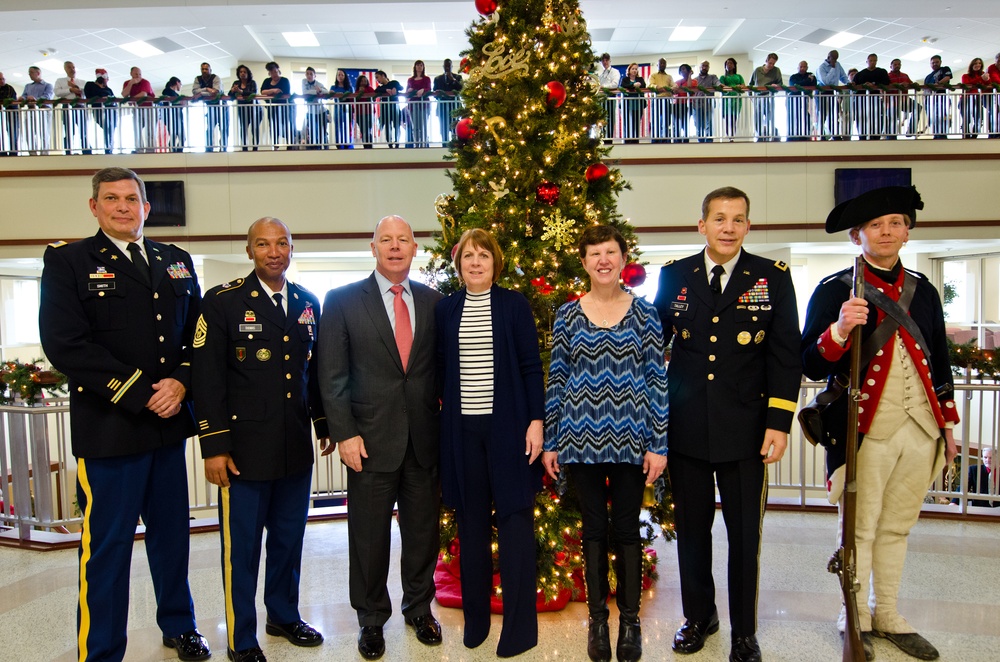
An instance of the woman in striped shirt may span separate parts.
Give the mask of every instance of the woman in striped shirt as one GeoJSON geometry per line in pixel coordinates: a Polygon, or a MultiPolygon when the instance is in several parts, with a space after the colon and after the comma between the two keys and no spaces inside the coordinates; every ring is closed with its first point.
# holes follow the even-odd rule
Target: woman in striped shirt
{"type": "Polygon", "coordinates": [[[460,560],[465,647],[479,647],[489,634],[493,568],[491,513],[495,511],[499,543],[499,565],[503,596],[503,625],[497,650],[498,657],[511,657],[537,645],[536,568],[534,525],[534,498],[541,485],[542,467],[538,459],[543,443],[544,391],[537,332],[531,308],[523,295],[495,285],[503,269],[503,256],[495,238],[483,229],[470,229],[461,236],[454,253],[455,269],[466,287],[437,303],[436,316],[438,365],[443,382],[441,421],[441,479],[445,504],[455,508],[461,549],[460,560]]]}

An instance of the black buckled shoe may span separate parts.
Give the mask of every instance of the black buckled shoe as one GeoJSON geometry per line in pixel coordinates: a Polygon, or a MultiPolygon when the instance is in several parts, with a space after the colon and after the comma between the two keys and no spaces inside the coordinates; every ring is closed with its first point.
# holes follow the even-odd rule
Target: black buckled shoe
{"type": "Polygon", "coordinates": [[[362,626],[359,632],[358,639],[358,651],[365,659],[372,660],[380,659],[385,654],[385,643],[382,626],[362,626]]]}
{"type": "Polygon", "coordinates": [[[933,660],[938,659],[939,653],[935,647],[923,637],[917,633],[892,633],[875,630],[873,629],[871,634],[886,639],[895,645],[902,651],[908,655],[923,660],[933,660]]]}
{"type": "Polygon", "coordinates": [[[227,657],[233,662],[266,662],[266,658],[259,646],[238,651],[234,651],[227,648],[227,657]]]}
{"type": "Polygon", "coordinates": [[[174,637],[163,637],[162,642],[165,647],[176,649],[179,659],[186,662],[193,661],[205,660],[211,657],[211,652],[207,640],[196,630],[192,630],[174,637]]]}
{"type": "Polygon", "coordinates": [[[729,658],[730,662],[761,662],[761,650],[754,634],[749,636],[733,636],[731,652],[729,658]]]}
{"type": "Polygon", "coordinates": [[[442,643],[442,637],[440,624],[432,614],[429,613],[424,615],[405,619],[406,623],[414,628],[418,640],[422,643],[429,646],[435,646],[442,643]]]}
{"type": "Polygon", "coordinates": [[[674,651],[683,654],[695,653],[703,648],[706,637],[719,631],[718,613],[714,612],[710,619],[698,622],[687,620],[676,633],[674,639],[672,647],[674,651]]]}
{"type": "Polygon", "coordinates": [[[317,630],[304,621],[300,620],[296,622],[287,624],[277,624],[268,620],[265,627],[266,633],[273,636],[280,636],[286,638],[294,645],[304,647],[311,647],[320,645],[324,641],[322,634],[317,630]]]}

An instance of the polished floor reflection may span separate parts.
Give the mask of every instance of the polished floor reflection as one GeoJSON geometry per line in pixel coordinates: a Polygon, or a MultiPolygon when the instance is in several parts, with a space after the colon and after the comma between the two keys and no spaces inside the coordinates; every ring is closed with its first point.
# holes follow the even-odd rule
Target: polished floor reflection
{"type": "MultiPolygon", "coordinates": [[[[1000,640],[1000,528],[996,524],[921,520],[912,531],[900,605],[906,618],[940,650],[943,660],[970,662],[999,659],[1000,640]]],[[[840,600],[836,580],[824,570],[834,542],[835,515],[770,512],[765,519],[758,634],[765,660],[816,661],[840,659],[840,644],[834,624],[840,600]]],[[[22,662],[75,659],[74,629],[77,570],[75,550],[40,553],[0,548],[0,632],[4,636],[0,659],[22,662]]],[[[346,522],[312,523],[307,529],[300,601],[303,617],[325,633],[326,643],[319,648],[301,649],[263,632],[263,606],[258,598],[260,643],[270,661],[361,660],[355,649],[356,619],[348,601],[346,522]]],[[[643,596],[644,661],[680,659],[702,662],[728,659],[729,643],[725,586],[725,528],[717,517],[714,561],[722,628],[697,655],[675,656],[669,648],[673,633],[682,621],[674,546],[657,541],[660,581],[643,596]]],[[[434,606],[444,629],[444,645],[432,649],[422,646],[396,613],[386,626],[387,662],[435,660],[468,661],[493,659],[499,633],[499,617],[495,617],[490,638],[475,651],[463,648],[461,611],[434,606]]],[[[190,573],[200,628],[215,650],[212,660],[225,661],[225,634],[217,533],[193,536],[190,573]]],[[[154,619],[155,604],[142,542],[136,544],[133,566],[127,661],[176,660],[161,643],[154,619]]],[[[586,660],[585,641],[586,608],[576,602],[561,612],[540,615],[540,646],[516,659],[529,661],[586,660]]],[[[885,641],[876,639],[876,660],[911,660],[885,641]]],[[[398,571],[398,530],[390,590],[397,609],[400,594],[398,571]]]]}

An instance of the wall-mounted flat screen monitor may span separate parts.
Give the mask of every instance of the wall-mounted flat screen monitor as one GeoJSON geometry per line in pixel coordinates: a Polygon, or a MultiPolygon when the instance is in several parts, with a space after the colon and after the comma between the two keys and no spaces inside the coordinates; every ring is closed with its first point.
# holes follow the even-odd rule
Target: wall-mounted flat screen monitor
{"type": "Polygon", "coordinates": [[[184,185],[184,181],[145,181],[147,199],[150,204],[150,211],[145,223],[145,227],[177,227],[186,225],[186,215],[184,185]]]}
{"type": "Polygon", "coordinates": [[[911,169],[907,168],[837,168],[835,172],[835,204],[840,204],[871,190],[888,186],[911,186],[911,169]]]}

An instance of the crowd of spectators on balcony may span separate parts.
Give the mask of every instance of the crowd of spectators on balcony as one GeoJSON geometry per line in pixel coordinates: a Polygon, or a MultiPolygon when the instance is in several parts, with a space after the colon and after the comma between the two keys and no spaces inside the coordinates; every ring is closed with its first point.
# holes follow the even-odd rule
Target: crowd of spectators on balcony
{"type": "MultiPolygon", "coordinates": [[[[37,66],[28,68],[29,82],[20,93],[0,75],[0,155],[132,151],[217,151],[292,148],[320,149],[385,146],[427,147],[452,141],[463,81],[447,58],[440,76],[428,75],[424,62],[417,59],[404,86],[379,70],[373,76],[337,68],[329,88],[309,66],[296,93],[276,62],[266,63],[267,76],[258,84],[248,66],[240,64],[228,92],[208,61],[203,63],[186,96],[181,78],[171,77],[158,97],[139,67],[133,67],[117,96],[104,68],[95,69],[94,81],[81,80],[72,61],[64,64],[66,76],[48,84],[37,66]],[[186,127],[196,117],[205,134],[204,145],[186,127]],[[121,137],[125,127],[131,127],[131,142],[121,137]],[[429,118],[435,110],[438,121],[434,128],[429,118]]],[[[980,57],[972,59],[966,72],[956,76],[937,54],[930,58],[930,72],[915,83],[894,58],[888,71],[878,66],[878,54],[868,54],[865,67],[845,70],[835,49],[812,73],[804,60],[786,82],[773,52],[746,79],[737,72],[737,60],[728,57],[721,78],[710,72],[710,61],[678,65],[676,77],[668,72],[666,58],[660,58],[656,72],[644,78],[649,66],[631,63],[623,70],[611,65],[611,54],[603,53],[593,75],[603,91],[607,113],[605,122],[592,130],[607,143],[685,143],[695,136],[699,142],[734,141],[880,140],[907,137],[1000,138],[1000,53],[988,68],[980,57]]]]}

